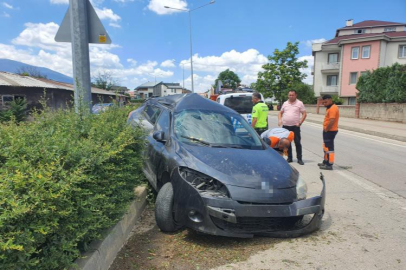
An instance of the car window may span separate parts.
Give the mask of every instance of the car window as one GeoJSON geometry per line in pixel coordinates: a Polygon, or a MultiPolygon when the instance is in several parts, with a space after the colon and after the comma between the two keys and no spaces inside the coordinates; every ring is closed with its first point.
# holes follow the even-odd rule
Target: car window
{"type": "Polygon", "coordinates": [[[151,105],[147,105],[145,108],[144,113],[145,117],[150,123],[155,124],[158,117],[161,111],[161,109],[155,106],[151,105]]]}
{"type": "Polygon", "coordinates": [[[166,138],[168,137],[169,133],[170,119],[170,115],[168,111],[164,110],[163,110],[156,124],[155,129],[157,131],[164,131],[165,137],[166,138]]]}
{"type": "Polygon", "coordinates": [[[236,111],[241,114],[247,114],[252,112],[253,105],[251,100],[251,96],[231,96],[229,97],[225,98],[224,105],[236,111]]]}
{"type": "Polygon", "coordinates": [[[213,147],[219,146],[226,147],[234,147],[250,149],[263,149],[263,147],[260,139],[253,128],[245,121],[241,115],[234,113],[203,110],[185,110],[175,114],[174,119],[174,129],[175,135],[181,142],[209,145],[213,147]]]}

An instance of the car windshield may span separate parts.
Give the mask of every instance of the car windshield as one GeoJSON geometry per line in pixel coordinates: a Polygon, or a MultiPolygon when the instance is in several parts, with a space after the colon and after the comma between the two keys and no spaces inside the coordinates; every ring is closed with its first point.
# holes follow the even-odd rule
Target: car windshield
{"type": "Polygon", "coordinates": [[[241,114],[248,114],[252,112],[253,105],[252,102],[250,94],[245,96],[231,96],[226,98],[224,102],[224,105],[236,111],[241,114]]]}
{"type": "Polygon", "coordinates": [[[177,138],[182,142],[196,144],[204,146],[213,147],[242,148],[245,149],[263,149],[263,146],[259,137],[251,126],[239,115],[234,113],[192,109],[194,110],[185,110],[174,115],[174,132],[177,138]]]}

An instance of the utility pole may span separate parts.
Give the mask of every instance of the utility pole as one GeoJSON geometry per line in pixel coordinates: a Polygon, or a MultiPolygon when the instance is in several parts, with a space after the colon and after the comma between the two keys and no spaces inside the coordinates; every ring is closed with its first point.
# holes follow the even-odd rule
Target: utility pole
{"type": "Polygon", "coordinates": [[[92,102],[91,94],[90,75],[89,45],[88,21],[87,14],[87,1],[79,0],[69,0],[69,9],[71,20],[70,20],[72,43],[72,57],[74,85],[75,91],[74,93],[75,109],[77,113],[80,107],[84,105],[84,110],[90,110],[92,102]]]}

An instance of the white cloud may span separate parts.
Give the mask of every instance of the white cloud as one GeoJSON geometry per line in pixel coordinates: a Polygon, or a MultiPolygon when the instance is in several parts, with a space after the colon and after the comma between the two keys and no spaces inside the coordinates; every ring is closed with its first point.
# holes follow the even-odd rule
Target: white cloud
{"type": "MultiPolygon", "coordinates": [[[[195,92],[200,93],[205,92],[210,89],[211,89],[211,87],[214,83],[217,77],[218,76],[211,75],[201,76],[197,74],[194,74],[193,79],[194,77],[194,86],[195,92]]],[[[192,90],[191,83],[191,76],[189,76],[189,77],[185,79],[185,88],[191,90],[192,90]]],[[[183,86],[183,81],[178,81],[179,84],[183,86]]]]}
{"type": "Polygon", "coordinates": [[[53,4],[69,4],[69,0],[50,0],[50,3],[53,4]]]}
{"type": "Polygon", "coordinates": [[[312,44],[315,43],[322,43],[326,41],[326,39],[324,38],[319,38],[321,39],[316,39],[303,41],[300,43],[303,43],[306,47],[311,48],[312,48],[312,44]]]}
{"type": "Polygon", "coordinates": [[[166,60],[162,62],[160,66],[162,67],[171,68],[175,67],[174,63],[175,59],[168,59],[170,60],[166,60]]]}
{"type": "MultiPolygon", "coordinates": [[[[118,23],[121,19],[121,17],[115,13],[112,9],[104,7],[102,8],[97,7],[102,4],[105,0],[92,0],[89,2],[91,2],[95,11],[100,19],[101,20],[108,20],[110,21],[109,25],[112,27],[117,28],[121,28],[121,25],[118,23]]],[[[50,0],[51,4],[69,4],[69,0],[50,0]]]]}
{"type": "Polygon", "coordinates": [[[117,28],[121,28],[121,25],[117,23],[111,22],[108,24],[112,27],[117,28]]]}
{"type": "Polygon", "coordinates": [[[10,18],[11,17],[10,14],[9,14],[6,12],[4,10],[1,16],[1,17],[10,18]]]}
{"type": "MultiPolygon", "coordinates": [[[[68,43],[58,43],[53,40],[59,26],[52,21],[50,23],[26,23],[25,28],[17,37],[12,40],[12,44],[0,44],[0,58],[10,59],[37,66],[45,67],[72,77],[72,60],[71,45],[68,43]]],[[[158,62],[154,61],[148,61],[138,65],[135,59],[129,58],[125,61],[130,64],[130,68],[125,68],[121,62],[119,56],[110,51],[116,48],[121,48],[116,44],[107,45],[91,44],[89,48],[91,71],[93,75],[100,71],[106,71],[111,73],[122,84],[130,87],[134,87],[141,83],[145,82],[145,78],[168,78],[175,74],[171,71],[158,68],[158,62]]]]}
{"type": "Polygon", "coordinates": [[[134,0],[114,0],[114,2],[123,3],[123,4],[129,2],[134,2],[134,0]]]}
{"type": "Polygon", "coordinates": [[[314,58],[312,55],[308,55],[306,56],[302,56],[298,58],[298,61],[308,60],[307,61],[308,68],[303,69],[299,70],[303,73],[307,74],[307,76],[303,81],[304,83],[311,84],[312,86],[313,82],[313,75],[311,75],[311,72],[313,68],[314,64],[314,58]]]}
{"type": "Polygon", "coordinates": [[[131,66],[136,66],[137,62],[137,61],[131,58],[128,58],[127,60],[128,64],[129,62],[131,66]]]}
{"type": "Polygon", "coordinates": [[[97,14],[101,20],[105,20],[107,19],[111,21],[116,22],[122,19],[121,18],[121,17],[113,12],[112,9],[105,8],[105,7],[102,9],[95,7],[95,10],[97,14]]]}
{"type": "Polygon", "coordinates": [[[9,9],[13,9],[15,8],[11,5],[5,2],[1,3],[3,4],[3,6],[9,9]]]}
{"type": "MultiPolygon", "coordinates": [[[[224,53],[219,56],[212,56],[200,57],[197,53],[193,57],[194,72],[206,72],[212,74],[216,77],[221,72],[227,69],[229,69],[236,73],[240,78],[243,84],[249,84],[256,81],[258,72],[262,69],[262,65],[266,64],[268,61],[267,57],[261,54],[256,49],[249,49],[243,52],[239,52],[232,50],[224,53]]],[[[190,59],[180,61],[187,68],[189,68],[190,59]]],[[[210,83],[210,84],[214,84],[214,80],[210,83]]],[[[203,85],[207,86],[208,82],[203,85]]],[[[203,88],[198,90],[203,91],[203,88]]],[[[195,85],[195,89],[197,89],[196,84],[195,85]]]]}
{"type": "Polygon", "coordinates": [[[163,6],[168,6],[179,9],[187,9],[187,2],[183,0],[150,0],[149,5],[146,7],[150,10],[160,15],[172,14],[173,13],[181,12],[182,11],[172,9],[168,9],[163,6]]]}

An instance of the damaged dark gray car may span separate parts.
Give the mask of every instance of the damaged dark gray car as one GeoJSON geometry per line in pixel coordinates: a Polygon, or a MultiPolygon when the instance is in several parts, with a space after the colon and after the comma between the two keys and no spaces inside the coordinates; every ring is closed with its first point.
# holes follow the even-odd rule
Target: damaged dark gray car
{"type": "Polygon", "coordinates": [[[200,232],[216,235],[235,237],[252,237],[256,235],[265,235],[275,237],[296,237],[319,229],[324,211],[325,193],[325,182],[321,175],[322,187],[321,195],[306,199],[307,188],[298,171],[289,165],[279,154],[264,143],[242,116],[228,108],[196,94],[186,94],[150,99],[129,115],[128,124],[143,126],[148,132],[144,173],[151,184],[158,192],[155,209],[157,225],[163,232],[171,232],[185,226],[200,232]],[[307,216],[307,221],[302,219],[307,216]]]}

